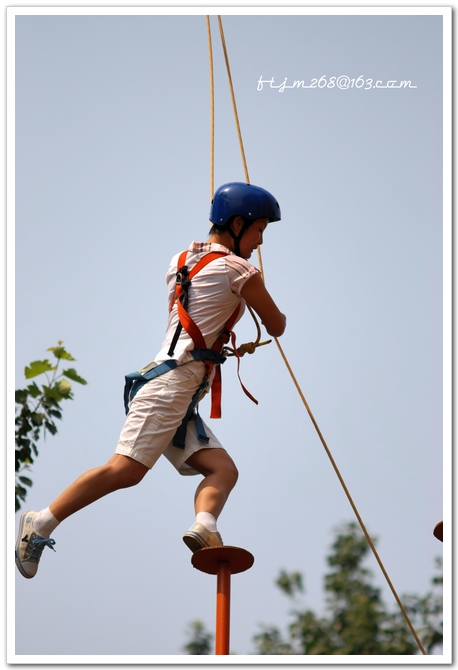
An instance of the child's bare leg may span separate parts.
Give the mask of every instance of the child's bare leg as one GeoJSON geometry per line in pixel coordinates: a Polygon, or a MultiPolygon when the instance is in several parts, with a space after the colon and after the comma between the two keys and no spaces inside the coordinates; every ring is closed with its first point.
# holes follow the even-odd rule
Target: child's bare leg
{"type": "Polygon", "coordinates": [[[203,449],[196,452],[187,460],[187,464],[205,476],[197,488],[194,501],[196,514],[202,512],[206,512],[212,515],[217,519],[223,508],[230,493],[236,484],[238,477],[238,472],[234,463],[231,458],[225,450],[218,448],[203,449]]]}
{"type": "Polygon", "coordinates": [[[52,514],[60,522],[72,514],[110,493],[122,488],[133,486],[140,482],[148,470],[146,466],[126,456],[115,453],[105,465],[89,470],[76,479],[68,488],[63,491],[49,507],[52,514]]]}
{"type": "Polygon", "coordinates": [[[72,484],[47,508],[37,513],[32,511],[27,512],[21,515],[16,546],[16,564],[21,574],[27,578],[33,578],[37,571],[42,552],[45,546],[52,548],[55,542],[50,536],[59,523],[75,512],[116,490],[138,484],[149,469],[145,466],[126,456],[115,454],[105,465],[88,471],[82,475],[72,484]]]}

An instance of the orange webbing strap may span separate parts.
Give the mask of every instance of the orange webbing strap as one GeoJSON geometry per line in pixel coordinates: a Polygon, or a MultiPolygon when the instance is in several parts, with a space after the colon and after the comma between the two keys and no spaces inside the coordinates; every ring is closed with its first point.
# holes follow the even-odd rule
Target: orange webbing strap
{"type": "MultiPolygon", "coordinates": [[[[209,252],[197,262],[189,272],[187,276],[190,282],[194,276],[210,262],[220,257],[229,255],[225,252],[209,252]]],[[[183,267],[185,267],[186,259],[188,251],[185,251],[180,254],[177,265],[177,275],[179,275],[183,267]]],[[[177,281],[175,292],[175,300],[179,300],[184,291],[182,287],[177,281]]],[[[173,309],[174,301],[172,301],[170,307],[170,311],[173,309]]]]}
{"type": "Polygon", "coordinates": [[[231,315],[227,321],[219,336],[212,346],[211,348],[215,351],[220,352],[224,345],[228,343],[231,335],[233,326],[234,326],[241,307],[240,302],[236,307],[231,315]]]}
{"type": "MultiPolygon", "coordinates": [[[[212,382],[211,391],[211,405],[210,418],[215,419],[221,418],[221,409],[222,387],[222,383],[221,368],[219,364],[215,370],[215,374],[212,382]]],[[[209,364],[208,376],[209,376],[215,364],[209,364]]]]}
{"type": "Polygon", "coordinates": [[[258,404],[258,402],[246,388],[241,380],[240,373],[240,361],[241,357],[238,352],[236,346],[236,337],[234,332],[231,333],[232,344],[237,360],[237,372],[240,383],[245,394],[256,404],[258,404]]]}
{"type": "MultiPolygon", "coordinates": [[[[221,368],[219,364],[215,371],[215,375],[212,384],[212,390],[211,409],[210,418],[221,418],[221,399],[222,391],[221,368]]],[[[240,384],[245,394],[256,404],[258,404],[257,399],[249,392],[241,381],[240,372],[240,356],[236,352],[237,362],[237,373],[240,384]]],[[[236,351],[235,334],[233,331],[231,334],[232,343],[235,351],[236,351]]]]}
{"type": "Polygon", "coordinates": [[[226,256],[229,254],[226,252],[221,252],[223,251],[218,252],[209,252],[198,261],[189,272],[189,278],[191,279],[204,267],[209,263],[214,260],[220,257],[226,256]]]}
{"type": "MultiPolygon", "coordinates": [[[[209,263],[217,258],[228,255],[226,252],[209,252],[197,262],[189,272],[188,277],[189,281],[204,267],[209,263]]],[[[188,251],[186,250],[180,254],[177,265],[177,275],[180,273],[186,262],[188,251]]],[[[177,300],[181,297],[183,290],[182,286],[177,282],[175,292],[175,301],[171,300],[170,311],[172,310],[175,302],[177,300]]]]}
{"type": "MultiPolygon", "coordinates": [[[[176,296],[178,316],[181,325],[188,333],[191,337],[197,349],[206,349],[205,341],[199,328],[190,316],[181,300],[184,290],[177,280],[176,291],[176,296]]],[[[195,275],[209,263],[218,258],[228,254],[224,252],[209,252],[196,263],[187,275],[189,283],[195,275]]],[[[177,277],[185,265],[187,254],[187,250],[179,256],[177,271],[177,277]]]]}
{"type": "Polygon", "coordinates": [[[182,326],[187,332],[191,337],[195,345],[195,348],[201,349],[205,349],[206,347],[205,341],[200,330],[191,317],[180,301],[178,299],[177,305],[178,315],[180,322],[182,326]]]}
{"type": "MultiPolygon", "coordinates": [[[[215,371],[215,375],[212,384],[211,409],[210,418],[221,418],[221,405],[222,387],[221,366],[218,365],[215,371]]],[[[232,330],[240,310],[240,303],[234,311],[226,323],[218,339],[217,339],[212,347],[213,350],[220,352],[225,344],[228,342],[231,335],[235,338],[235,335],[232,330]]],[[[213,363],[212,366],[209,370],[209,375],[213,367],[213,363]]]]}
{"type": "MultiPolygon", "coordinates": [[[[177,282],[175,286],[175,296],[171,299],[169,307],[169,312],[171,312],[175,304],[180,298],[183,292],[181,285],[177,282]]],[[[178,273],[183,267],[185,263],[188,251],[185,251],[180,254],[177,265],[177,271],[176,276],[178,281],[178,273]]]]}
{"type": "MultiPolygon", "coordinates": [[[[189,272],[184,271],[188,251],[184,251],[179,256],[177,268],[177,281],[175,293],[177,306],[177,311],[180,323],[178,328],[183,327],[193,340],[196,349],[206,349],[206,343],[200,330],[188,313],[182,297],[189,284],[184,288],[179,282],[183,279],[188,282],[202,269],[209,263],[222,256],[227,256],[226,252],[210,252],[200,259],[189,272]],[[179,281],[179,274],[183,275],[179,281]]],[[[216,365],[215,375],[212,383],[211,418],[221,418],[221,401],[222,385],[220,365],[216,365]]],[[[221,332],[211,349],[220,353],[223,347],[229,340],[240,309],[240,303],[228,319],[221,332]]],[[[216,363],[203,359],[207,366],[207,379],[212,372],[216,363]]],[[[171,310],[174,303],[172,301],[171,310]]]]}

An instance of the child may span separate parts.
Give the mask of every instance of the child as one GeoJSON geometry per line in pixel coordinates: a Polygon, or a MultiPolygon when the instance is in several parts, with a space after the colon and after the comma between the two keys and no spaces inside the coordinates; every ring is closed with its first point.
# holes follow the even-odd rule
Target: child
{"type": "Polygon", "coordinates": [[[223,545],[216,522],[239,475],[232,459],[193,407],[210,388],[216,392],[211,416],[218,416],[219,364],[224,360],[221,350],[247,303],[256,311],[270,336],[278,337],[284,333],[286,320],[267,291],[259,272],[248,260],[253,252],[263,241],[263,234],[269,222],[281,220],[280,206],[268,191],[253,185],[235,182],[223,185],[216,191],[211,205],[210,220],[213,224],[207,243],[192,243],[187,252],[172,259],[167,275],[170,310],[165,340],[159,353],[145,371],[162,372],[143,385],[134,396],[127,399],[128,413],[115,453],[106,464],[84,473],[46,508],[37,513],[29,511],[21,515],[16,547],[16,564],[21,574],[28,579],[35,576],[44,546],[52,548],[55,542],[49,535],[67,517],[111,492],[138,484],[163,453],[182,475],[204,475],[195,493],[195,522],[182,538],[193,553],[204,547],[215,547],[223,545]]]}

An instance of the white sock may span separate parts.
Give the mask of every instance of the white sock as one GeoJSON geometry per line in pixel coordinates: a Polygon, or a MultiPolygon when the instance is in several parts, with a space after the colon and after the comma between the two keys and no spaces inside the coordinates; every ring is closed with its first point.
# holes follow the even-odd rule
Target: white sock
{"type": "Polygon", "coordinates": [[[53,515],[49,508],[44,509],[37,513],[34,519],[32,524],[34,529],[40,536],[45,537],[49,537],[51,534],[60,523],[53,515]]]}
{"type": "Polygon", "coordinates": [[[213,531],[217,531],[217,526],[215,517],[209,513],[205,512],[199,512],[196,516],[196,521],[204,525],[208,530],[213,531]]]}

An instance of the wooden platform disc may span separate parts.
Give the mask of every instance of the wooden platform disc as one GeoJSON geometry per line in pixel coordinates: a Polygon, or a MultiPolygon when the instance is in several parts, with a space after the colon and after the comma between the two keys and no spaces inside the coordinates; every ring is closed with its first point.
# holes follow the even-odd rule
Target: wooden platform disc
{"type": "Polygon", "coordinates": [[[436,524],[433,533],[436,538],[442,542],[443,540],[443,521],[441,521],[436,524]]]}
{"type": "Polygon", "coordinates": [[[253,566],[254,558],[252,554],[246,550],[238,547],[230,546],[223,546],[221,547],[212,547],[204,548],[194,553],[191,560],[194,567],[208,574],[218,574],[218,568],[220,563],[230,563],[231,574],[236,574],[247,570],[253,566]]]}

